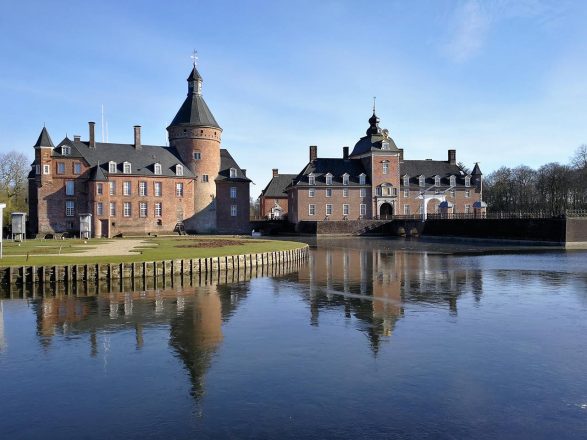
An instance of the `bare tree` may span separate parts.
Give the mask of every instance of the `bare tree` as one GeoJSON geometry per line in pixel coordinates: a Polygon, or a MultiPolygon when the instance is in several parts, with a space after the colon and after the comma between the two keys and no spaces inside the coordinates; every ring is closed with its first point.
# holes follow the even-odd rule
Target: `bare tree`
{"type": "Polygon", "coordinates": [[[0,153],[0,198],[5,202],[7,206],[5,210],[6,221],[11,212],[22,211],[27,212],[27,179],[30,168],[29,161],[24,154],[12,151],[7,153],[0,153]]]}

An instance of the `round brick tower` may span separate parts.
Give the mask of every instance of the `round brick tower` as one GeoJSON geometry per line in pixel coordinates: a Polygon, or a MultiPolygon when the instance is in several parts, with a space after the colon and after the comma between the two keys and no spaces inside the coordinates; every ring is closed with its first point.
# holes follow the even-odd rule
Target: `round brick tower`
{"type": "Polygon", "coordinates": [[[212,232],[216,231],[216,185],[215,181],[220,169],[220,151],[222,130],[209,109],[202,96],[202,78],[194,66],[188,78],[188,95],[169,127],[167,127],[170,146],[176,150],[183,163],[195,174],[194,191],[194,215],[183,220],[186,230],[201,233],[212,232]]]}

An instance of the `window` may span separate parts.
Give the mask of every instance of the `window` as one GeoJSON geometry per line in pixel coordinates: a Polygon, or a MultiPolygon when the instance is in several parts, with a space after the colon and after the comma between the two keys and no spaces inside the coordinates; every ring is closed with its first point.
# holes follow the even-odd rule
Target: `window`
{"type": "Polygon", "coordinates": [[[202,177],[202,182],[208,182],[209,180],[209,176],[207,174],[203,174],[202,177]]]}
{"type": "Polygon", "coordinates": [[[75,202],[73,201],[66,201],[65,204],[65,215],[69,217],[73,217],[75,213],[75,202]]]}
{"type": "Polygon", "coordinates": [[[425,185],[425,177],[423,176],[419,176],[419,185],[420,187],[424,187],[425,185]]]}
{"type": "Polygon", "coordinates": [[[57,174],[64,174],[65,172],[65,163],[61,162],[58,162],[57,165],[57,174]]]}
{"type": "Polygon", "coordinates": [[[123,173],[126,174],[130,174],[132,170],[131,163],[127,162],[124,162],[123,165],[123,173]]]}
{"type": "Polygon", "coordinates": [[[343,185],[349,185],[349,176],[348,174],[344,174],[343,177],[343,185]]]}
{"type": "Polygon", "coordinates": [[[117,164],[115,162],[111,161],[109,163],[109,173],[116,173],[117,171],[117,164]]]}
{"type": "Polygon", "coordinates": [[[230,168],[230,178],[236,178],[237,176],[237,170],[234,168],[230,168]]]}
{"type": "Polygon", "coordinates": [[[382,196],[382,187],[377,187],[376,190],[376,195],[378,196],[382,196]]]}
{"type": "Polygon", "coordinates": [[[384,150],[388,150],[389,148],[389,142],[384,142],[386,141],[382,142],[382,149],[384,150]]]}
{"type": "Polygon", "coordinates": [[[61,149],[61,154],[65,156],[67,156],[71,154],[71,148],[68,146],[62,146],[61,149]]]}
{"type": "Polygon", "coordinates": [[[73,170],[74,174],[81,174],[81,163],[77,162],[76,161],[73,165],[73,170]]]}
{"type": "Polygon", "coordinates": [[[179,164],[177,165],[176,166],[176,175],[179,176],[183,176],[184,174],[183,170],[183,166],[179,164]]]}
{"type": "Polygon", "coordinates": [[[315,190],[314,188],[310,188],[308,192],[308,196],[313,198],[314,196],[315,198],[315,190]]]}
{"type": "Polygon", "coordinates": [[[147,196],[147,182],[143,181],[142,181],[140,182],[139,183],[139,195],[142,196],[147,196]]]}
{"type": "Polygon", "coordinates": [[[470,183],[471,178],[470,176],[466,176],[465,179],[465,185],[466,187],[470,187],[471,186],[470,183]]]}
{"type": "Polygon", "coordinates": [[[349,214],[349,204],[343,204],[343,214],[344,216],[348,216],[349,214]]]}
{"type": "Polygon", "coordinates": [[[366,188],[361,188],[360,191],[360,197],[366,197],[366,188]]]}
{"type": "Polygon", "coordinates": [[[407,175],[403,177],[403,185],[407,187],[408,185],[409,187],[409,175],[408,177],[407,175]]]}
{"type": "Polygon", "coordinates": [[[332,204],[326,204],[326,214],[327,216],[332,215],[332,204]]]}
{"type": "Polygon", "coordinates": [[[326,188],[326,197],[332,197],[332,189],[328,188],[327,190],[326,188]]]}
{"type": "Polygon", "coordinates": [[[44,165],[43,166],[43,174],[47,175],[50,174],[50,165],[46,164],[44,165]]]}
{"type": "Polygon", "coordinates": [[[361,216],[365,216],[366,214],[366,204],[360,204],[360,214],[361,216]]]}
{"type": "Polygon", "coordinates": [[[129,196],[131,193],[131,182],[129,181],[124,181],[123,184],[123,195],[125,196],[129,196]]]}
{"type": "Polygon", "coordinates": [[[131,215],[131,203],[129,202],[124,202],[123,205],[123,216],[126,217],[130,217],[131,215]]]}
{"type": "Polygon", "coordinates": [[[116,203],[114,202],[110,202],[109,210],[110,212],[110,217],[112,217],[116,216],[116,203]]]}
{"type": "Polygon", "coordinates": [[[231,205],[231,215],[232,217],[236,217],[237,215],[237,205],[231,205]]]}
{"type": "Polygon", "coordinates": [[[140,202],[139,205],[139,216],[145,218],[143,217],[147,217],[148,209],[147,203],[145,202],[140,202]]]}
{"type": "Polygon", "coordinates": [[[470,190],[465,190],[465,193],[464,197],[466,198],[470,198],[471,193],[470,190]]]}
{"type": "Polygon", "coordinates": [[[343,197],[348,197],[349,193],[349,192],[348,188],[343,188],[343,197]]]}
{"type": "Polygon", "coordinates": [[[155,203],[154,206],[154,211],[155,217],[161,217],[162,215],[162,203],[155,203]]]}
{"type": "Polygon", "coordinates": [[[466,214],[470,214],[471,212],[471,205],[469,204],[465,204],[464,209],[464,213],[466,214]]]}
{"type": "Polygon", "coordinates": [[[102,216],[103,214],[103,203],[101,202],[97,202],[96,205],[96,215],[98,216],[102,216]]]}
{"type": "Polygon", "coordinates": [[[40,174],[40,165],[35,165],[35,174],[38,175],[40,174]]]}
{"type": "Polygon", "coordinates": [[[405,198],[409,197],[409,193],[410,193],[409,189],[404,189],[403,195],[405,196],[403,197],[407,197],[405,198]]]}
{"type": "Polygon", "coordinates": [[[309,185],[315,185],[315,176],[311,174],[308,177],[308,181],[309,185]]]}
{"type": "Polygon", "coordinates": [[[382,165],[382,174],[386,175],[387,174],[389,173],[389,163],[385,162],[382,165]]]}
{"type": "Polygon", "coordinates": [[[434,178],[435,186],[439,187],[441,183],[441,181],[440,176],[436,175],[434,178]]]}
{"type": "Polygon", "coordinates": [[[236,199],[237,197],[237,188],[235,187],[231,187],[230,190],[230,198],[232,199],[236,199]]]}
{"type": "Polygon", "coordinates": [[[308,210],[310,216],[314,216],[315,214],[316,209],[315,208],[315,204],[309,204],[308,206],[309,210],[309,212],[308,210]]]}
{"type": "Polygon", "coordinates": [[[365,174],[361,174],[359,177],[359,184],[364,185],[365,185],[366,181],[366,177],[365,174]]]}
{"type": "Polygon", "coordinates": [[[456,193],[454,189],[450,191],[450,196],[454,198],[456,193]]]}
{"type": "Polygon", "coordinates": [[[404,204],[403,209],[403,214],[405,215],[409,215],[410,213],[410,205],[406,204],[404,204]]]}
{"type": "Polygon", "coordinates": [[[451,177],[450,175],[450,186],[452,187],[456,186],[456,176],[452,175],[451,177]]]}
{"type": "Polygon", "coordinates": [[[111,196],[116,194],[116,182],[109,182],[109,195],[111,195],[111,196]]]}
{"type": "Polygon", "coordinates": [[[201,153],[199,152],[194,152],[194,160],[200,160],[201,158],[201,153]]]}
{"type": "Polygon", "coordinates": [[[176,183],[176,196],[179,197],[183,197],[184,191],[183,187],[183,183],[176,183]]]}
{"type": "Polygon", "coordinates": [[[74,181],[66,181],[65,184],[65,191],[66,195],[71,196],[73,196],[75,191],[74,190],[74,181]]]}
{"type": "Polygon", "coordinates": [[[162,193],[162,183],[160,182],[154,182],[154,195],[157,197],[161,197],[162,193]]]}
{"type": "Polygon", "coordinates": [[[155,163],[154,166],[154,174],[157,175],[161,175],[162,173],[162,168],[161,164],[157,163],[155,163]]]}
{"type": "Polygon", "coordinates": [[[329,172],[327,175],[326,173],[326,185],[332,185],[332,176],[329,172]]]}

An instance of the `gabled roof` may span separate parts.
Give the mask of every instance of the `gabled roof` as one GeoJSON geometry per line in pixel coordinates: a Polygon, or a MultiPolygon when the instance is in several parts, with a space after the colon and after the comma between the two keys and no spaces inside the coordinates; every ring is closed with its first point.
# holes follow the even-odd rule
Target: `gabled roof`
{"type": "Polygon", "coordinates": [[[75,143],[66,136],[57,146],[51,153],[51,157],[83,158],[83,156],[76,147],[75,143]],[[70,147],[70,154],[66,155],[62,154],[61,149],[64,145],[70,147]]]}
{"type": "Polygon", "coordinates": [[[219,174],[214,181],[224,181],[247,182],[252,182],[248,179],[234,159],[226,149],[220,149],[220,157],[221,161],[219,174]],[[232,178],[230,176],[230,169],[233,168],[237,171],[236,177],[232,178]]]}
{"type": "Polygon", "coordinates": [[[43,128],[39,136],[37,141],[34,146],[34,148],[43,147],[49,147],[54,148],[54,145],[48,132],[45,126],[43,128]]]}
{"type": "Polygon", "coordinates": [[[349,173],[349,186],[355,185],[359,185],[359,174],[366,174],[363,166],[361,160],[357,159],[327,158],[317,158],[307,164],[300,174],[298,174],[292,183],[293,186],[302,185],[308,186],[308,180],[307,176],[311,174],[315,176],[316,186],[325,185],[325,176],[330,172],[333,176],[333,185],[342,184],[342,174],[349,173]]]}
{"type": "Polygon", "coordinates": [[[286,189],[292,182],[297,176],[296,174],[279,174],[273,177],[262,191],[261,196],[277,198],[280,197],[287,197],[286,189]]]}

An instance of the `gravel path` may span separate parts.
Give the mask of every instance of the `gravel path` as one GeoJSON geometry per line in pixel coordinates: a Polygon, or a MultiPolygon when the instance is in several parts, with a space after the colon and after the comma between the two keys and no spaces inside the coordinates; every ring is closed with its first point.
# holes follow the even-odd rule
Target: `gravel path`
{"type": "MultiPolygon", "coordinates": [[[[77,256],[84,256],[89,255],[93,256],[130,255],[135,255],[140,253],[140,250],[135,250],[136,247],[143,246],[150,244],[149,242],[141,239],[123,239],[107,242],[109,243],[99,244],[95,247],[89,248],[74,254],[77,256]]],[[[76,247],[76,251],[82,248],[76,247]]]]}

